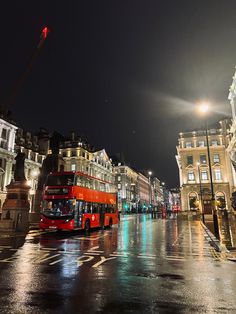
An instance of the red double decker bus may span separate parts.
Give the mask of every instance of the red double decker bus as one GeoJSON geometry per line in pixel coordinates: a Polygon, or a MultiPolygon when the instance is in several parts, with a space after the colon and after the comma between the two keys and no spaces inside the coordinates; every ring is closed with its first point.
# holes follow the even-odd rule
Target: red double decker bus
{"type": "Polygon", "coordinates": [[[88,231],[91,228],[111,226],[118,223],[118,216],[117,199],[114,185],[113,184],[79,172],[56,172],[48,175],[44,188],[40,225],[40,229],[71,230],[84,229],[88,231]]]}

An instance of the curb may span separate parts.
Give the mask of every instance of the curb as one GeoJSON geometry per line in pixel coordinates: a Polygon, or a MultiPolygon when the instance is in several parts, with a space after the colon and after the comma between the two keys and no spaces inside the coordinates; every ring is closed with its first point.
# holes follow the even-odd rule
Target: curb
{"type": "Polygon", "coordinates": [[[201,225],[206,233],[208,237],[208,240],[211,246],[213,246],[216,250],[218,252],[225,252],[223,253],[229,252],[229,251],[224,244],[220,243],[220,242],[214,235],[206,226],[202,221],[200,221],[201,225]]]}

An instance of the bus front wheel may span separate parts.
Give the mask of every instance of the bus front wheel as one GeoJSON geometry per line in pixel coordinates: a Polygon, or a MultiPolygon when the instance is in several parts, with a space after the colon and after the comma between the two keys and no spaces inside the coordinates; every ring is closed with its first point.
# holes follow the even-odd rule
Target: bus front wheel
{"type": "Polygon", "coordinates": [[[90,229],[90,222],[88,218],[85,222],[85,230],[87,233],[90,229]]]}

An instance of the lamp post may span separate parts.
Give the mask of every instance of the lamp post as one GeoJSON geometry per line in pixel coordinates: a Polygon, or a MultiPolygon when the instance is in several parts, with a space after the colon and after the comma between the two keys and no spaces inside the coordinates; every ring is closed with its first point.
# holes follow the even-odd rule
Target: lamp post
{"type": "Polygon", "coordinates": [[[166,218],[167,213],[168,205],[166,198],[166,195],[165,182],[162,182],[161,185],[162,185],[163,197],[163,203],[162,214],[162,218],[166,218]]]}
{"type": "Polygon", "coordinates": [[[200,205],[202,217],[202,222],[205,223],[204,214],[203,208],[203,204],[202,189],[201,177],[200,168],[200,164],[201,163],[197,162],[198,174],[199,178],[199,182],[200,196],[200,205]]]}
{"type": "Polygon", "coordinates": [[[32,183],[31,190],[32,195],[31,208],[31,212],[35,212],[34,206],[35,204],[35,195],[37,188],[37,179],[39,174],[39,170],[37,169],[33,169],[31,172],[31,179],[32,183]]]}
{"type": "Polygon", "coordinates": [[[151,206],[151,213],[152,211],[152,205],[151,202],[152,204],[152,200],[151,193],[152,195],[151,186],[151,181],[152,171],[148,171],[149,181],[149,209],[151,206]]]}
{"type": "MultiPolygon", "coordinates": [[[[214,231],[215,235],[219,240],[219,229],[217,213],[216,208],[215,199],[213,182],[212,175],[211,161],[210,154],[209,140],[208,135],[209,131],[208,130],[208,125],[207,120],[206,118],[206,123],[205,130],[206,136],[207,152],[208,162],[210,179],[211,197],[211,206],[213,219],[214,231]]],[[[203,114],[207,114],[208,110],[209,112],[209,108],[208,104],[204,103],[199,106],[199,111],[203,114]]]]}

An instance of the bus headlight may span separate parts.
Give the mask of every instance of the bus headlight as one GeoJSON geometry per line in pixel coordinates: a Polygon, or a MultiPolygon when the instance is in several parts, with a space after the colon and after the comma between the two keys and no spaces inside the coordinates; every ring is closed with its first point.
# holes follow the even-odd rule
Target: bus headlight
{"type": "Polygon", "coordinates": [[[63,222],[66,223],[67,223],[71,220],[69,219],[67,219],[63,222]]]}

